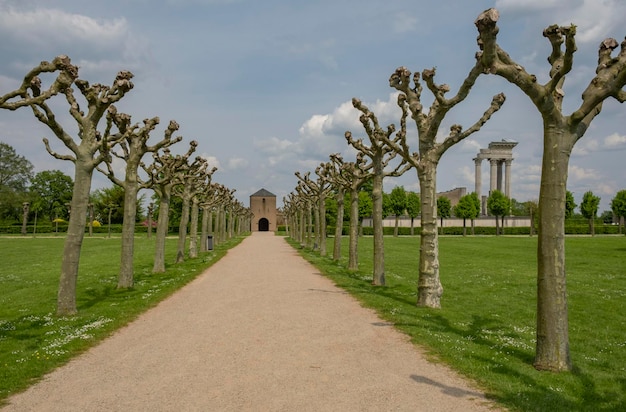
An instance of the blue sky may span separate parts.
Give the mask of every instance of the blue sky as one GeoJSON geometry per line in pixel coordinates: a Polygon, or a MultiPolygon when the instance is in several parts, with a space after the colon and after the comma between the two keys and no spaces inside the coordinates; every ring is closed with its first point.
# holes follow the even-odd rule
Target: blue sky
{"type": "MultiPolygon", "coordinates": [[[[176,150],[185,152],[191,139],[199,142],[197,152],[218,168],[213,180],[236,190],[235,196],[247,205],[250,194],[263,187],[277,195],[279,202],[298,184],[294,172],[312,171],[332,153],[341,152],[346,160],[355,159],[343,136],[348,129],[357,137],[366,137],[350,101],[357,96],[377,114],[382,124],[399,123],[399,114],[388,78],[399,65],[414,71],[437,67],[436,82],[450,84],[453,94],[474,63],[477,48],[474,20],[485,8],[496,7],[500,12],[499,44],[542,83],[548,79],[550,46],[541,31],[550,24],[577,24],[578,30],[574,67],[565,84],[565,109],[568,114],[580,104],[580,95],[594,74],[598,45],[605,37],[625,38],[626,1],[614,0],[497,0],[493,1],[335,0],[288,1],[284,0],[123,0],[91,1],[79,0],[0,0],[0,94],[14,89],[27,71],[41,61],[66,53],[80,69],[79,76],[91,83],[110,84],[119,70],[133,71],[135,88],[116,106],[136,122],[159,115],[161,122],[152,139],[159,140],[170,119],[178,121],[183,139],[176,150]]],[[[505,139],[520,142],[514,150],[512,196],[520,201],[538,198],[542,143],[541,116],[520,91],[495,76],[481,76],[468,99],[449,114],[442,127],[445,133],[453,123],[470,126],[490,104],[491,96],[502,91],[508,96],[505,105],[481,130],[447,152],[438,169],[438,191],[460,187],[474,191],[474,155],[490,142],[505,139]]],[[[605,210],[617,191],[625,188],[626,106],[608,100],[571,157],[568,186],[578,203],[587,189],[602,198],[600,210],[605,210]]],[[[0,141],[8,143],[35,165],[35,171],[59,169],[73,177],[72,164],[51,158],[40,139],[48,136],[57,152],[67,151],[27,108],[16,112],[0,111],[0,141]]],[[[418,190],[416,171],[410,171],[400,178],[385,179],[385,192],[400,184],[408,190],[418,190]]],[[[93,189],[112,185],[105,178],[96,174],[93,189]]],[[[67,111],[62,100],[52,103],[61,119],[67,111]]],[[[483,194],[488,191],[488,165],[483,162],[483,194]]],[[[425,105],[432,100],[427,91],[422,93],[425,105]]]]}

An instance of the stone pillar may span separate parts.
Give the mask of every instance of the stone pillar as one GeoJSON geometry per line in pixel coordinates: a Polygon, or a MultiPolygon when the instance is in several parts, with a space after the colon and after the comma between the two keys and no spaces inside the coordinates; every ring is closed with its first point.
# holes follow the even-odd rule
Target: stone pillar
{"type": "Polygon", "coordinates": [[[490,163],[490,190],[489,194],[490,194],[495,190],[497,190],[497,172],[498,160],[496,159],[489,159],[490,163]]]}
{"type": "Polygon", "coordinates": [[[476,158],[474,159],[475,165],[475,192],[479,200],[481,197],[481,189],[482,185],[481,176],[481,171],[482,159],[476,158]]]}
{"type": "Polygon", "coordinates": [[[505,162],[505,193],[506,197],[510,199],[511,197],[510,183],[511,177],[510,172],[511,174],[511,167],[512,159],[506,159],[505,162]]]}
{"type": "Polygon", "coordinates": [[[497,164],[497,190],[503,193],[504,195],[503,185],[502,166],[503,161],[502,159],[498,159],[497,164]]]}

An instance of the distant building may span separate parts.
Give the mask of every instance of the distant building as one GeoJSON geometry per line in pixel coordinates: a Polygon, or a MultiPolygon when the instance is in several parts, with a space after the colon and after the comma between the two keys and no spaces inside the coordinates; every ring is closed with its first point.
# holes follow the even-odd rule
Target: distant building
{"type": "Polygon", "coordinates": [[[276,196],[264,188],[263,188],[250,196],[250,210],[254,215],[251,222],[251,231],[276,231],[277,227],[277,219],[276,196]]]}
{"type": "Polygon", "coordinates": [[[447,197],[450,201],[451,207],[452,207],[456,206],[459,202],[461,197],[465,196],[467,193],[467,189],[464,187],[460,187],[462,188],[457,188],[450,190],[446,192],[441,192],[437,193],[437,198],[442,197],[440,196],[447,197]]]}

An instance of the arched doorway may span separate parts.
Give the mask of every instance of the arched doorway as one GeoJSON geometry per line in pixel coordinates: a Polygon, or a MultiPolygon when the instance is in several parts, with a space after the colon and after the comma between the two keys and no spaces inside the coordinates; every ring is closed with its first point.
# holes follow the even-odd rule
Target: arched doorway
{"type": "Polygon", "coordinates": [[[261,218],[258,223],[258,231],[268,231],[269,229],[269,222],[267,218],[261,218]]]}

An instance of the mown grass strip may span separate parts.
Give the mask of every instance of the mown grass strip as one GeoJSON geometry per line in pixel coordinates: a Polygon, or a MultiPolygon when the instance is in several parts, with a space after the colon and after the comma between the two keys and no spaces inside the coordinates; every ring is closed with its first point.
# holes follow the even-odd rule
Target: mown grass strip
{"type": "MultiPolygon", "coordinates": [[[[343,258],[337,263],[310,250],[301,250],[302,255],[342,288],[348,291],[367,307],[375,309],[384,320],[394,323],[395,327],[410,336],[415,343],[425,347],[434,361],[446,363],[481,386],[490,397],[511,410],[528,411],[609,411],[626,410],[626,316],[623,311],[626,300],[626,237],[622,236],[571,237],[566,239],[570,338],[571,353],[575,367],[572,373],[557,374],[537,371],[532,366],[535,344],[536,278],[536,256],[537,238],[530,237],[440,237],[441,280],[445,289],[441,309],[416,308],[416,288],[419,259],[419,237],[385,237],[385,267],[387,287],[371,286],[372,256],[372,237],[363,237],[359,243],[360,269],[356,272],[347,272],[347,241],[343,241],[343,258]]],[[[328,250],[333,250],[331,238],[328,250]]]]}
{"type": "Polygon", "coordinates": [[[152,270],[156,237],[137,236],[135,240],[135,286],[128,290],[116,290],[119,267],[121,238],[85,237],[81,256],[77,292],[78,315],[71,317],[55,317],[56,299],[64,239],[60,237],[41,238],[21,237],[0,238],[0,345],[0,403],[11,394],[24,389],[42,376],[100,341],[192,280],[226,254],[227,250],[241,242],[244,237],[237,237],[215,247],[213,251],[201,254],[197,259],[188,259],[180,264],[174,264],[177,239],[166,239],[166,273],[153,275],[152,270]]]}

